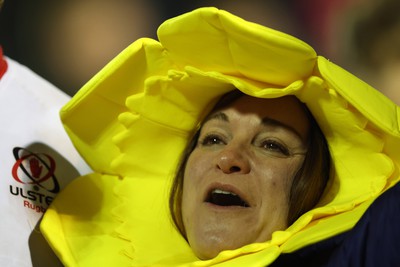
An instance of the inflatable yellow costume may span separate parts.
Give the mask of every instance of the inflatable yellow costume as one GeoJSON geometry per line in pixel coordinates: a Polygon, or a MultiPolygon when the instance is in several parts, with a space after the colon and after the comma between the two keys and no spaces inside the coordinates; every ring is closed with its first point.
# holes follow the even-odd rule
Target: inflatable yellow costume
{"type": "Polygon", "coordinates": [[[61,111],[61,116],[67,131],[76,147],[93,169],[95,173],[77,179],[57,197],[43,219],[41,229],[54,250],[66,266],[264,266],[271,263],[282,253],[288,253],[351,229],[374,200],[399,180],[400,142],[398,107],[376,90],[315,52],[309,45],[293,37],[242,19],[226,12],[213,8],[202,8],[169,20],[162,24],[158,31],[159,41],[141,38],[127,48],[85,85],[61,111]],[[317,121],[328,142],[333,162],[333,173],[323,197],[316,207],[303,215],[286,230],[275,232],[269,241],[245,246],[235,250],[221,252],[216,258],[203,261],[197,259],[186,242],[172,224],[168,208],[168,194],[180,156],[193,132],[221,95],[236,88],[253,97],[270,98],[293,95],[305,103],[317,121]]]}

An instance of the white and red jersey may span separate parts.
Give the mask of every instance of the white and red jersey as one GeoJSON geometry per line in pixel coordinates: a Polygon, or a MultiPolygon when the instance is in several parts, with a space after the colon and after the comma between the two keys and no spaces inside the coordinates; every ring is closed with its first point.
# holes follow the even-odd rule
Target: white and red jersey
{"type": "Polygon", "coordinates": [[[59,117],[59,110],[68,101],[70,97],[26,67],[7,57],[3,57],[0,49],[0,173],[0,196],[2,217],[0,221],[0,266],[61,266],[41,235],[37,226],[42,215],[58,192],[77,176],[88,173],[90,169],[76,151],[64,130],[59,117]]]}

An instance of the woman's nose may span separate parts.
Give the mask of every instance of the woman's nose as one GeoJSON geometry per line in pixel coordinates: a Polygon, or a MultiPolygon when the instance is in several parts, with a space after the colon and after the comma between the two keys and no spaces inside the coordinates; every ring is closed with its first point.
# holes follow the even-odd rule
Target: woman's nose
{"type": "Polygon", "coordinates": [[[231,147],[228,145],[217,155],[217,168],[227,174],[235,173],[239,173],[244,174],[250,172],[250,165],[248,157],[244,151],[238,147],[231,147]]]}

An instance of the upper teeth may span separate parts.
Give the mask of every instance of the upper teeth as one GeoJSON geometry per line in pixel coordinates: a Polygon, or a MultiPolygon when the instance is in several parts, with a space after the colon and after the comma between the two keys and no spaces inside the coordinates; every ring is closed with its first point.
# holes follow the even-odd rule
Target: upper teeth
{"type": "Polygon", "coordinates": [[[211,192],[213,193],[222,194],[230,194],[236,196],[237,196],[237,194],[227,191],[226,191],[219,189],[215,189],[211,192]]]}

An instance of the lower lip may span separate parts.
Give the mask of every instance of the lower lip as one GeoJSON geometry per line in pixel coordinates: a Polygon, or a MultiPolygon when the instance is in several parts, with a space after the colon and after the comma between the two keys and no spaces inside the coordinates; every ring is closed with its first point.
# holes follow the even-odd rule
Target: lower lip
{"type": "Polygon", "coordinates": [[[220,211],[247,211],[251,209],[251,207],[235,206],[226,206],[216,205],[212,203],[208,202],[204,202],[204,203],[206,206],[206,207],[214,209],[220,211]]]}

